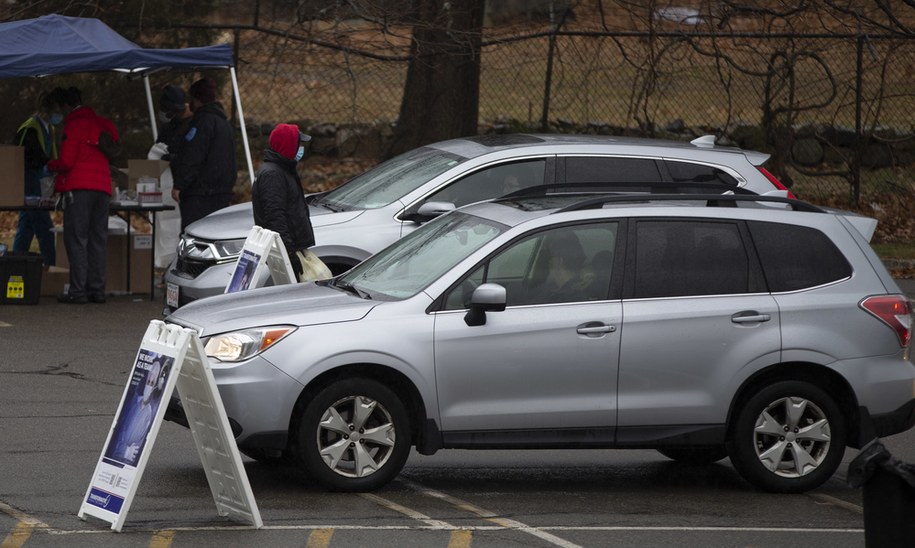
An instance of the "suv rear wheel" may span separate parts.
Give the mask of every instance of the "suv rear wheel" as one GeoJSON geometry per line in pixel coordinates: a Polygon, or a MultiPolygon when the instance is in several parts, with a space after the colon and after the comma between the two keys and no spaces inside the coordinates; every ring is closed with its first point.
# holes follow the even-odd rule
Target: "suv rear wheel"
{"type": "Polygon", "coordinates": [[[396,394],[385,386],[373,380],[356,378],[338,381],[321,390],[305,408],[298,433],[299,458],[308,474],[331,490],[352,492],[371,491],[389,482],[400,472],[408,457],[411,443],[410,425],[405,408],[396,394]]]}
{"type": "Polygon", "coordinates": [[[799,381],[783,381],[761,388],[739,410],[732,432],[730,454],[732,462],[744,478],[759,489],[775,492],[798,493],[815,488],[830,478],[839,465],[845,449],[846,431],[845,421],[837,404],[826,392],[811,384],[799,381]]]}

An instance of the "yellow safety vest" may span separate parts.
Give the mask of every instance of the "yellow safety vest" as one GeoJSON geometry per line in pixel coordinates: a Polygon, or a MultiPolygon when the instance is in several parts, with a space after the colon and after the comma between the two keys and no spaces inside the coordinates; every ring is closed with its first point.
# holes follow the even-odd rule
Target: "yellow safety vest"
{"type": "MultiPolygon", "coordinates": [[[[47,148],[44,135],[45,133],[43,126],[39,120],[34,116],[32,116],[21,125],[17,131],[17,134],[22,131],[18,145],[22,146],[24,141],[25,135],[24,129],[30,128],[35,130],[38,138],[39,143],[43,151],[47,153],[47,148]]],[[[52,137],[51,142],[51,152],[50,159],[56,159],[58,155],[56,143],[52,137]]],[[[51,127],[49,126],[48,132],[51,133],[51,127]]]]}

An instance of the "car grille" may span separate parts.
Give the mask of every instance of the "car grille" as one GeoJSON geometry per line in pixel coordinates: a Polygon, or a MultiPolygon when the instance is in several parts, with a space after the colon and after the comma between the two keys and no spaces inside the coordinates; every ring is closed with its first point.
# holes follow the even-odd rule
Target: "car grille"
{"type": "Polygon", "coordinates": [[[187,259],[179,258],[173,271],[176,275],[192,279],[196,278],[209,268],[215,264],[215,262],[205,261],[207,262],[187,260],[187,259]]]}

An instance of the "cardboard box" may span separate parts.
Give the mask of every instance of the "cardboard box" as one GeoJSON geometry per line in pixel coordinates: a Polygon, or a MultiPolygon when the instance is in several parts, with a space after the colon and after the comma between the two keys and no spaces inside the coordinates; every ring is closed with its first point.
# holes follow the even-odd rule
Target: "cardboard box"
{"type": "MultiPolygon", "coordinates": [[[[109,232],[106,251],[106,294],[123,294],[127,292],[127,239],[125,233],[109,232]]],[[[131,232],[130,259],[130,293],[149,293],[151,288],[150,281],[150,273],[152,262],[152,235],[131,232]]],[[[62,231],[55,230],[56,260],[56,267],[60,269],[70,268],[64,244],[62,231]]],[[[67,274],[67,283],[70,278],[67,274]]]]}
{"type": "Polygon", "coordinates": [[[136,183],[140,177],[147,177],[156,179],[157,184],[162,174],[169,166],[169,162],[161,160],[152,160],[128,159],[128,190],[136,190],[136,183]]]}
{"type": "MultiPolygon", "coordinates": [[[[41,296],[56,296],[62,294],[67,283],[69,283],[69,269],[58,266],[52,266],[47,270],[42,272],[41,292],[41,296]]],[[[58,251],[58,256],[61,254],[58,251]]]]}
{"type": "Polygon", "coordinates": [[[25,203],[24,194],[24,147],[9,145],[0,145],[0,205],[9,206],[20,206],[25,203]]]}

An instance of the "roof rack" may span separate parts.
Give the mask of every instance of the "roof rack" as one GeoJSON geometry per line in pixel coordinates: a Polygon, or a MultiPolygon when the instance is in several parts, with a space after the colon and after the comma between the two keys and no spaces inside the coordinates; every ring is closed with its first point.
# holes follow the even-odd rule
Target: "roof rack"
{"type": "Polygon", "coordinates": [[[757,194],[744,188],[727,186],[720,183],[685,181],[675,182],[666,181],[662,182],[593,182],[567,183],[552,183],[532,186],[520,189],[500,197],[502,199],[511,199],[542,196],[560,193],[556,191],[592,193],[631,192],[641,191],[644,195],[645,189],[652,194],[656,193],[660,195],[686,193],[690,190],[699,191],[704,190],[710,193],[719,192],[730,192],[756,196],[757,194]]]}
{"type": "Polygon", "coordinates": [[[719,207],[726,204],[732,204],[736,206],[738,202],[759,202],[778,203],[788,205],[795,211],[822,213],[827,211],[803,201],[777,196],[734,194],[655,194],[621,195],[617,194],[590,198],[559,209],[553,213],[600,208],[609,203],[679,201],[705,201],[708,207],[719,207]]]}

